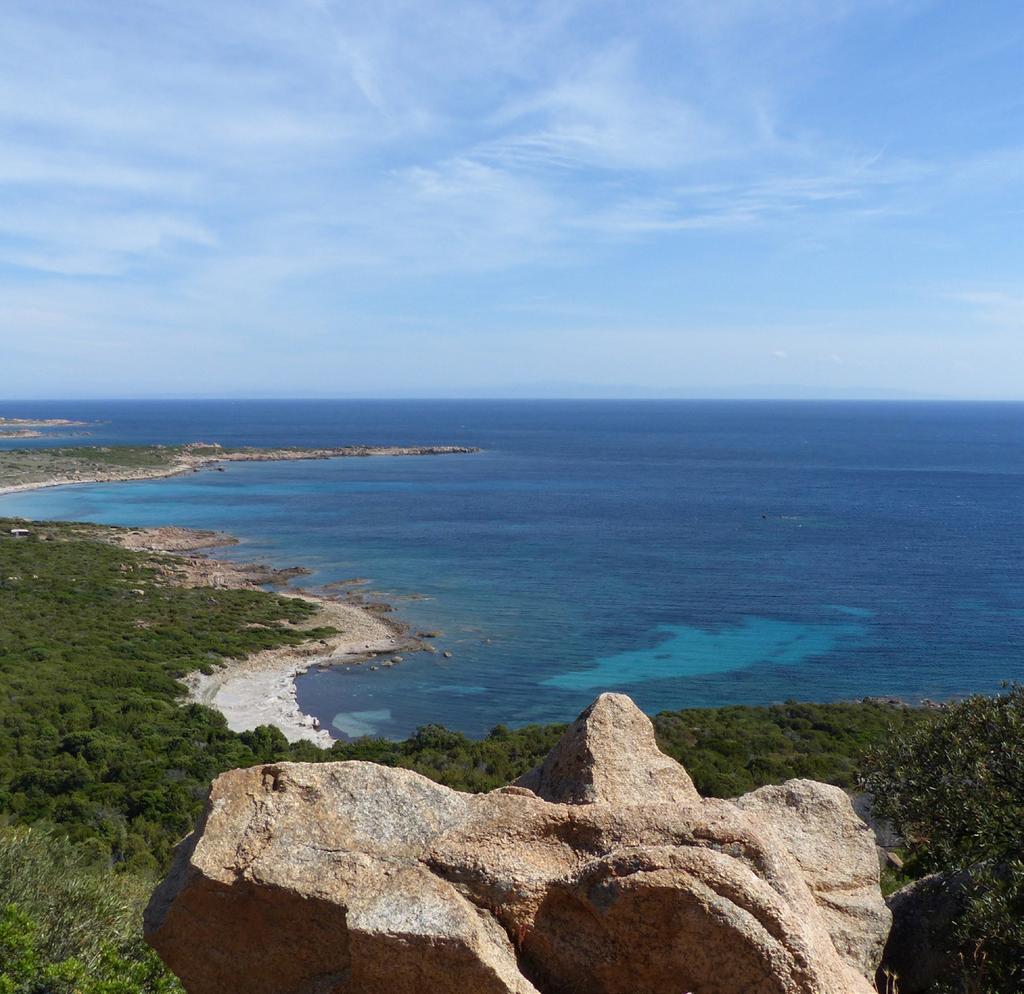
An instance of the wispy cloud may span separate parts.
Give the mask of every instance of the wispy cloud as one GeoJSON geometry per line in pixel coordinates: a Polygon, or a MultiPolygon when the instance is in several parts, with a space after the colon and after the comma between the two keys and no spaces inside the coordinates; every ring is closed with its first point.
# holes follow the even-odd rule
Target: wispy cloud
{"type": "MultiPolygon", "coordinates": [[[[898,286],[1008,286],[1017,261],[1007,218],[1019,213],[1024,159],[1013,104],[1001,97],[999,114],[973,113],[983,94],[968,93],[958,115],[951,112],[957,92],[894,91],[901,78],[936,87],[959,71],[958,48],[938,41],[970,34],[985,18],[934,28],[936,51],[919,55],[897,41],[920,18],[953,18],[924,0],[741,0],[726,4],[663,0],[630,11],[609,0],[384,0],[376,3],[335,0],[151,0],[143,4],[13,2],[0,13],[0,308],[12,328],[35,327],[40,314],[60,314],[61,335],[151,336],[206,329],[210,343],[238,334],[270,336],[282,324],[344,337],[376,321],[391,328],[459,326],[468,341],[494,323],[515,342],[514,314],[561,316],[629,313],[650,324],[686,312],[698,338],[717,320],[746,321],[756,293],[784,325],[798,308],[830,321],[869,298],[904,321],[945,326],[940,304],[898,286]],[[983,266],[978,245],[993,247],[983,266]]],[[[967,294],[958,311],[981,326],[1019,327],[1019,302],[967,294]]],[[[975,85],[978,51],[1002,59],[1006,25],[963,40],[975,85]]],[[[771,340],[749,350],[779,367],[771,340]]]]}
{"type": "Polygon", "coordinates": [[[983,289],[963,290],[944,293],[944,297],[961,305],[988,324],[1020,332],[1024,339],[1024,294],[1016,288],[1012,291],[1000,289],[983,289]]]}
{"type": "Polygon", "coordinates": [[[505,134],[480,146],[476,154],[513,166],[660,171],[725,155],[730,136],[692,102],[659,94],[642,85],[637,46],[621,44],[589,54],[585,62],[569,69],[540,89],[507,101],[492,118],[505,134]]]}
{"type": "MultiPolygon", "coordinates": [[[[146,200],[144,216],[162,215],[162,235],[127,237],[113,250],[122,257],[166,249],[176,228],[207,233],[179,239],[246,255],[254,230],[266,232],[277,215],[293,218],[297,204],[320,204],[308,214],[338,219],[333,233],[340,258],[353,258],[344,244],[347,216],[366,263],[408,263],[418,243],[432,267],[477,268],[485,258],[513,264],[548,258],[548,247],[573,232],[596,228],[611,236],[737,225],[842,198],[858,198],[877,181],[871,173],[823,176],[788,174],[804,146],[792,154],[742,107],[747,97],[714,96],[650,73],[642,32],[597,46],[578,36],[579,26],[594,10],[569,3],[529,6],[499,3],[421,4],[345,5],[319,0],[302,4],[205,5],[158,3],[134,9],[130,16],[16,4],[0,17],[8,44],[0,93],[0,120],[7,152],[0,160],[0,181],[8,191],[19,183],[66,192],[92,188],[146,200]],[[679,186],[680,177],[712,161],[753,173],[766,155],[769,175],[717,185],[697,196],[679,186]],[[604,175],[595,186],[579,179],[591,169],[604,175]],[[638,183],[661,187],[645,193],[624,190],[638,183]]],[[[7,252],[8,262],[57,270],[110,272],[117,267],[94,238],[104,216],[97,211],[95,224],[72,221],[63,233],[41,225],[33,240],[56,239],[48,250],[7,252]],[[88,242],[77,255],[97,264],[68,265],[76,230],[88,242]]],[[[679,38],[687,52],[700,52],[702,31],[718,43],[738,22],[767,14],[764,5],[748,4],[724,19],[690,10],[679,38]]],[[[813,5],[799,4],[789,14],[808,16],[813,5]]],[[[112,231],[126,227],[124,204],[112,231]]]]}

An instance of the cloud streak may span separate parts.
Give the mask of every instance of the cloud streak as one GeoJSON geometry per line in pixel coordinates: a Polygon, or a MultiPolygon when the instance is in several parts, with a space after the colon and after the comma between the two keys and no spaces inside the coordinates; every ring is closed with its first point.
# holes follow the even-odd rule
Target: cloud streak
{"type": "MultiPolygon", "coordinates": [[[[986,285],[970,263],[982,238],[1001,247],[986,278],[1002,286],[1019,258],[1000,233],[1021,185],[1022,149],[997,115],[986,119],[989,131],[941,141],[941,116],[923,97],[915,107],[925,126],[914,132],[891,97],[867,96],[877,61],[887,59],[882,40],[924,19],[944,16],[924,1],[659,3],[629,13],[613,2],[500,0],[343,2],[339,0],[155,0],[133,5],[13,0],[0,13],[0,308],[15,335],[50,313],[75,341],[106,326],[112,341],[205,329],[210,346],[232,354],[237,335],[264,343],[284,327],[313,329],[328,350],[369,326],[385,339],[397,329],[458,327],[462,353],[481,356],[460,375],[476,376],[487,352],[474,352],[487,335],[526,336],[511,314],[572,323],[572,313],[631,313],[641,327],[662,325],[667,313],[691,315],[692,336],[705,342],[715,321],[746,326],[755,298],[779,327],[810,315],[847,322],[863,295],[913,325],[950,328],[933,293],[909,287],[986,285]],[[860,52],[863,36],[881,40],[860,52]]],[[[1008,58],[976,21],[945,28],[950,38],[981,31],[965,48],[1008,58]]],[[[963,297],[961,311],[989,324],[1018,309],[963,297]]],[[[938,54],[925,52],[918,77],[928,79],[938,54]]],[[[947,45],[936,42],[946,73],[956,73],[947,45]]],[[[772,356],[771,340],[757,345],[757,355],[772,356]]]]}

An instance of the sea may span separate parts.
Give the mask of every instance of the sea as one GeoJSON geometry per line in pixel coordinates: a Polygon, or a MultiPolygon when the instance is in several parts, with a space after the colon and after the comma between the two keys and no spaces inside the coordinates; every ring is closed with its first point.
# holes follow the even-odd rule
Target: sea
{"type": "Polygon", "coordinates": [[[1024,680],[1024,404],[725,401],[245,401],[9,402],[0,405],[7,416],[72,418],[89,422],[88,437],[5,441],[3,447],[205,442],[263,446],[452,444],[480,446],[476,455],[228,464],[225,469],[160,480],[57,488],[0,497],[0,515],[135,525],[173,524],[227,530],[242,540],[222,557],[308,567],[310,588],[356,578],[415,630],[437,632],[435,653],[410,653],[393,668],[341,667],[312,671],[298,679],[299,704],[341,739],[369,735],[401,738],[432,722],[478,737],[496,726],[570,720],[603,690],[628,692],[647,713],[686,707],[857,699],[871,695],[941,700],[1024,680]]]}

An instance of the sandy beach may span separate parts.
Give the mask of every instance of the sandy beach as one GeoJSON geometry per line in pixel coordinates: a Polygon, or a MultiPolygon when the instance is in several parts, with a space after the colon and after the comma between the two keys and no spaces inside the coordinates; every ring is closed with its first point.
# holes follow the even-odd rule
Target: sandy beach
{"type": "MultiPolygon", "coordinates": [[[[208,674],[193,671],[182,680],[188,689],[188,699],[221,711],[233,731],[247,731],[264,724],[278,727],[289,741],[307,740],[328,748],[334,739],[313,717],[302,713],[297,703],[295,678],[313,666],[341,664],[360,665],[382,653],[390,654],[423,647],[401,625],[379,615],[372,608],[299,590],[278,591],[280,596],[295,597],[316,605],[318,612],[294,629],[300,631],[325,627],[334,627],[338,634],[260,652],[242,659],[231,660],[208,674]]],[[[238,541],[226,533],[171,527],[103,530],[109,541],[135,551],[175,554],[175,559],[156,566],[171,582],[182,585],[254,589],[281,584],[307,571],[300,568],[276,569],[265,564],[228,562],[196,553],[200,550],[234,544],[238,541]]]]}
{"type": "Polygon", "coordinates": [[[319,606],[320,610],[304,627],[331,625],[339,630],[339,635],[311,641],[299,646],[271,649],[227,664],[208,675],[196,671],[185,678],[190,700],[215,708],[223,714],[232,730],[243,731],[267,724],[278,727],[289,741],[308,740],[328,748],[334,740],[328,731],[319,727],[315,719],[301,712],[296,699],[295,677],[316,665],[342,663],[359,664],[374,654],[402,650],[407,643],[398,627],[360,607],[322,599],[308,594],[296,595],[319,606]]]}

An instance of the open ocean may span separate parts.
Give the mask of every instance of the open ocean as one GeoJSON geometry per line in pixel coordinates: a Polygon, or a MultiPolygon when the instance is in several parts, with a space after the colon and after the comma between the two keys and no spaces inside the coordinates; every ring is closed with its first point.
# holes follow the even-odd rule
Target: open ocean
{"type": "Polygon", "coordinates": [[[4,402],[3,414],[102,421],[87,439],[3,441],[2,446],[217,441],[225,445],[470,444],[486,449],[480,455],[250,464],[158,481],[67,487],[0,497],[0,514],[121,524],[176,524],[228,530],[244,541],[223,556],[313,568],[305,586],[364,576],[413,628],[444,631],[434,643],[453,657],[415,653],[394,669],[314,671],[299,679],[299,704],[339,735],[379,734],[398,738],[431,721],[478,736],[495,725],[568,720],[604,689],[626,691],[648,712],[677,707],[895,695],[915,700],[996,691],[1003,680],[1024,681],[1024,405],[935,403],[338,401],[4,402]]]}

